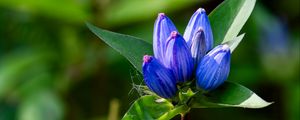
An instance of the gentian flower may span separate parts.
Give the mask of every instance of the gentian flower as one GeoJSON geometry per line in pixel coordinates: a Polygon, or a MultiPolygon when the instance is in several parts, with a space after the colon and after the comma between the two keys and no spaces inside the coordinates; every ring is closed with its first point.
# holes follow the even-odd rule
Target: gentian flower
{"type": "Polygon", "coordinates": [[[174,74],[177,82],[184,82],[190,80],[191,80],[194,66],[193,64],[193,60],[189,49],[185,41],[178,32],[174,31],[171,34],[171,35],[167,41],[167,47],[165,57],[165,66],[173,71],[174,74]]]}
{"type": "Polygon", "coordinates": [[[172,71],[171,71],[163,66],[158,60],[151,56],[145,55],[143,58],[144,63],[143,64],[143,69],[144,79],[146,84],[150,90],[151,90],[160,96],[166,98],[170,98],[176,94],[177,89],[174,75],[173,75],[172,71]]]}
{"type": "Polygon", "coordinates": [[[197,68],[196,73],[196,86],[206,90],[210,90],[214,89],[223,83],[227,78],[229,74],[230,66],[230,55],[231,57],[230,49],[228,45],[219,45],[212,50],[206,55],[203,58],[197,68]]]}
{"type": "Polygon", "coordinates": [[[186,43],[183,37],[178,33],[176,28],[172,21],[163,13],[160,13],[158,16],[154,25],[153,42],[153,46],[154,54],[155,58],[163,64],[166,68],[171,69],[175,77],[174,81],[178,83],[179,82],[184,82],[191,79],[192,78],[193,68],[193,62],[189,48],[186,43]]]}
{"type": "Polygon", "coordinates": [[[197,66],[197,65],[202,58],[207,52],[208,51],[207,48],[205,40],[205,37],[203,28],[200,27],[198,31],[195,34],[191,42],[191,46],[190,47],[191,53],[194,63],[195,66],[197,66]]]}
{"type": "Polygon", "coordinates": [[[166,98],[171,98],[176,94],[177,90],[176,84],[192,80],[196,75],[196,82],[198,87],[206,90],[210,90],[216,88],[226,80],[229,73],[230,59],[230,51],[228,45],[220,45],[210,51],[213,47],[213,36],[208,17],[204,9],[200,8],[193,14],[186,29],[183,38],[178,32],[174,24],[164,13],[160,13],[157,18],[154,25],[153,42],[154,57],[146,55],[144,56],[143,69],[143,73],[146,85],[154,92],[160,96],[166,98]]]}
{"type": "Polygon", "coordinates": [[[189,47],[194,46],[193,49],[191,49],[192,54],[200,54],[196,56],[194,55],[193,57],[196,61],[197,64],[201,58],[202,57],[210,50],[213,48],[213,36],[209,20],[207,15],[204,9],[203,8],[199,8],[192,16],[185,30],[184,34],[184,38],[186,41],[189,47]],[[205,35],[200,35],[203,34],[205,35]],[[197,45],[192,45],[195,44],[197,45]],[[201,49],[203,50],[198,50],[201,49]]]}
{"type": "Polygon", "coordinates": [[[166,42],[170,35],[172,31],[177,31],[176,27],[175,26],[171,20],[163,13],[160,13],[157,18],[155,22],[153,36],[153,45],[154,55],[159,61],[163,63],[164,62],[163,59],[166,49],[166,42]]]}

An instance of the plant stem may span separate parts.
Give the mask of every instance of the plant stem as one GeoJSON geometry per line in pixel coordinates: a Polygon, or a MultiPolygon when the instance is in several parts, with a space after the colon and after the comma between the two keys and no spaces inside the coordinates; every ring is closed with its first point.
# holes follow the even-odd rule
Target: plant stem
{"type": "Polygon", "coordinates": [[[174,117],[179,114],[181,114],[181,116],[183,116],[187,113],[189,112],[190,108],[188,106],[184,105],[179,105],[181,106],[177,106],[172,110],[164,114],[159,118],[157,119],[160,120],[168,120],[174,117]]]}
{"type": "Polygon", "coordinates": [[[188,112],[185,114],[181,114],[181,120],[190,120],[190,113],[188,112]]]}
{"type": "Polygon", "coordinates": [[[185,120],[185,115],[183,114],[181,114],[181,120],[185,120]]]}

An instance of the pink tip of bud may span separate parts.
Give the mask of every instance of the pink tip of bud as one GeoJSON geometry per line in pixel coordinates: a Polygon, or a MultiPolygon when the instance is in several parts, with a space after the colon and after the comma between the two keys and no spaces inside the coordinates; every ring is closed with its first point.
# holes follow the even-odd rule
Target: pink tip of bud
{"type": "Polygon", "coordinates": [[[148,55],[144,55],[143,60],[145,62],[150,62],[152,58],[150,58],[152,57],[148,55]]]}
{"type": "Polygon", "coordinates": [[[166,16],[165,13],[159,13],[158,16],[161,20],[162,19],[166,16]]]}
{"type": "Polygon", "coordinates": [[[176,31],[172,31],[171,34],[171,38],[174,38],[178,36],[178,32],[176,31]]]}

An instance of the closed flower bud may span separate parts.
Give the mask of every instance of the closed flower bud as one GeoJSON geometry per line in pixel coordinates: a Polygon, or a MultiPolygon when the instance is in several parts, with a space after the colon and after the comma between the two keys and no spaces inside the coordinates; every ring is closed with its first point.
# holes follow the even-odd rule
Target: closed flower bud
{"type": "Polygon", "coordinates": [[[158,95],[164,98],[170,98],[176,95],[177,90],[175,78],[172,72],[173,71],[171,71],[163,66],[158,60],[151,56],[145,55],[143,58],[143,74],[145,82],[145,83],[151,91],[155,92],[158,95]]]}
{"type": "Polygon", "coordinates": [[[167,49],[166,51],[164,63],[166,67],[172,70],[177,81],[178,82],[184,82],[191,79],[194,66],[193,64],[193,60],[189,49],[185,41],[182,36],[177,33],[179,32],[173,31],[170,36],[167,43],[167,49]]]}
{"type": "Polygon", "coordinates": [[[154,25],[153,42],[153,46],[154,54],[155,58],[156,58],[161,62],[163,60],[166,48],[166,42],[172,31],[177,31],[176,27],[175,26],[171,20],[163,13],[160,13],[158,16],[154,25]]]}
{"type": "Polygon", "coordinates": [[[190,46],[191,53],[194,63],[195,66],[197,66],[197,65],[200,61],[205,54],[206,56],[207,50],[207,45],[206,47],[204,32],[202,28],[198,28],[200,29],[195,33],[195,35],[192,40],[191,47],[190,46]]]}
{"type": "Polygon", "coordinates": [[[206,55],[203,57],[200,63],[197,68],[196,73],[196,83],[197,87],[201,88],[205,90],[211,90],[216,88],[222,84],[227,78],[229,74],[230,68],[230,47],[229,49],[228,45],[219,45],[212,50],[206,55]]]}
{"type": "Polygon", "coordinates": [[[204,9],[203,8],[199,8],[192,16],[185,30],[184,37],[189,47],[190,47],[194,38],[198,36],[196,35],[200,27],[201,28],[202,28],[204,32],[206,48],[206,52],[207,52],[212,49],[213,45],[213,36],[209,20],[207,15],[204,9]]]}

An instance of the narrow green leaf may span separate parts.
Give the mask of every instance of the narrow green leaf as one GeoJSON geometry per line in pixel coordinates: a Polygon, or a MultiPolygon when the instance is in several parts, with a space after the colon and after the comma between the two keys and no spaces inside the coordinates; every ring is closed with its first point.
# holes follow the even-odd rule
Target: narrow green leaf
{"type": "Polygon", "coordinates": [[[88,28],[95,34],[100,38],[107,44],[123,55],[123,56],[127,58],[134,67],[141,72],[142,64],[142,59],[143,55],[151,55],[153,54],[152,49],[152,45],[142,40],[142,39],[127,35],[116,33],[110,31],[104,30],[92,25],[92,24],[87,23],[88,28]]]}
{"type": "Polygon", "coordinates": [[[255,5],[256,0],[226,0],[210,13],[209,16],[210,21],[213,32],[215,43],[215,45],[217,45],[223,42],[223,43],[234,39],[238,34],[249,17],[255,5]]]}
{"type": "Polygon", "coordinates": [[[123,120],[151,120],[160,118],[161,116],[170,111],[175,107],[170,102],[165,99],[154,96],[148,95],[147,96],[143,96],[141,97],[133,103],[133,104],[129,109],[122,119],[123,120]]]}
{"type": "Polygon", "coordinates": [[[239,36],[234,38],[233,40],[225,42],[224,44],[230,45],[229,46],[231,52],[232,53],[239,44],[243,38],[245,34],[244,32],[243,34],[239,36]]]}
{"type": "Polygon", "coordinates": [[[267,102],[265,101],[253,92],[247,88],[241,85],[235,83],[229,82],[225,82],[225,83],[216,89],[207,93],[197,93],[195,96],[194,95],[190,104],[193,108],[202,108],[221,107],[234,107],[253,108],[260,108],[265,107],[273,103],[267,102]]]}

